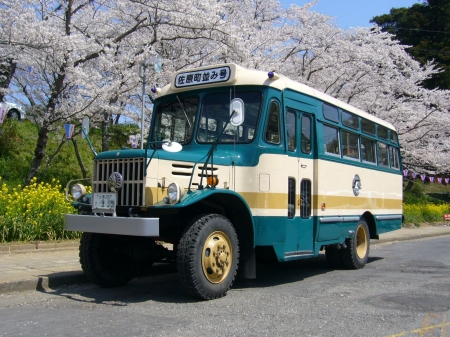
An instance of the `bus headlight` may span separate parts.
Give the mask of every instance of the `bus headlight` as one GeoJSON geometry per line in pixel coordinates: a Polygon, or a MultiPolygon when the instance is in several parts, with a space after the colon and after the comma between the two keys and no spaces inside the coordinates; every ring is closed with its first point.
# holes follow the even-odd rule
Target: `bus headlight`
{"type": "Polygon", "coordinates": [[[71,194],[75,201],[81,198],[86,195],[86,189],[84,185],[80,184],[74,184],[71,188],[71,194]]]}
{"type": "Polygon", "coordinates": [[[176,183],[171,183],[168,187],[167,191],[168,191],[169,204],[175,204],[179,202],[184,194],[184,190],[176,183]]]}

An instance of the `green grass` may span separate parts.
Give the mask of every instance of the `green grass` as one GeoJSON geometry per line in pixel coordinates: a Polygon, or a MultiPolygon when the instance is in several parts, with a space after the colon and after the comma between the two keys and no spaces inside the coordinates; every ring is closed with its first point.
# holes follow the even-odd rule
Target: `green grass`
{"type": "MultiPolygon", "coordinates": [[[[4,123],[0,126],[2,130],[0,134],[0,176],[11,185],[24,184],[34,153],[38,136],[38,127],[29,120],[21,121],[13,121],[7,118],[4,123]]],[[[82,171],[76,157],[73,143],[65,141],[65,133],[62,123],[55,131],[50,133],[47,147],[45,152],[46,156],[37,175],[37,181],[50,183],[53,179],[57,179],[63,184],[72,179],[82,178],[82,171]],[[65,143],[55,156],[55,153],[60,145],[63,139],[65,143]]],[[[111,125],[107,131],[110,133],[109,150],[117,149],[128,146],[127,141],[129,135],[139,133],[137,125],[129,124],[111,125]]],[[[86,139],[82,139],[80,135],[76,139],[82,160],[84,166],[88,172],[88,178],[91,175],[93,154],[86,139]]],[[[89,137],[93,145],[97,152],[101,152],[101,131],[97,128],[91,128],[89,137]]]]}

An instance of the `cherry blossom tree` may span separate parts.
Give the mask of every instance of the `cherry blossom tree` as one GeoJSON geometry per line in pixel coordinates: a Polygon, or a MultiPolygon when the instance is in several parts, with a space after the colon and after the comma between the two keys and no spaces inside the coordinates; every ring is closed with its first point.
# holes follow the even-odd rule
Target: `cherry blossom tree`
{"type": "MultiPolygon", "coordinates": [[[[78,123],[83,116],[89,116],[93,122],[105,125],[112,116],[124,115],[139,122],[141,104],[139,66],[158,53],[163,59],[163,71],[158,74],[148,66],[148,85],[164,85],[170,81],[172,72],[185,68],[221,63],[234,62],[247,67],[275,71],[308,85],[393,123],[399,132],[405,166],[409,168],[434,173],[449,173],[448,92],[441,90],[427,90],[420,85],[439,71],[432,62],[422,66],[410,57],[402,46],[389,35],[375,27],[343,30],[336,26],[332,18],[314,11],[315,0],[303,6],[293,5],[284,10],[276,0],[158,0],[69,0],[65,1],[35,0],[10,0],[2,2],[4,14],[0,18],[0,59],[10,59],[16,66],[8,94],[26,102],[40,127],[35,153],[26,182],[36,175],[44,159],[48,135],[64,122],[70,121],[78,123]]],[[[150,112],[152,95],[146,105],[150,112]]]]}
{"type": "Polygon", "coordinates": [[[178,61],[165,66],[167,71],[154,79],[167,80],[169,72],[187,65],[201,62],[202,58],[220,52],[219,48],[202,48],[209,41],[216,45],[231,46],[229,32],[221,27],[227,24],[221,18],[220,5],[215,1],[187,1],[183,2],[163,1],[109,1],[74,0],[62,1],[12,0],[3,2],[0,37],[0,57],[12,54],[17,65],[9,94],[26,100],[39,126],[38,138],[26,184],[36,175],[44,159],[49,133],[64,122],[80,120],[83,115],[98,121],[105,120],[112,114],[123,114],[134,110],[126,106],[136,105],[139,82],[138,66],[153,54],[159,53],[169,62],[174,59],[178,61]],[[186,48],[188,40],[193,42],[186,48]]]}

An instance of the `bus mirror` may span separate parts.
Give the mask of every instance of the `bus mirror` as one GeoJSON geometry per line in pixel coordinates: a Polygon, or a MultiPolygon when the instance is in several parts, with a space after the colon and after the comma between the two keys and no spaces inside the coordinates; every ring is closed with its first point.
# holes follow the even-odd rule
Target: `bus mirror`
{"type": "Polygon", "coordinates": [[[230,106],[230,123],[234,126],[239,126],[243,124],[244,120],[245,113],[244,110],[244,104],[243,100],[239,98],[236,98],[231,101],[230,106]]]}

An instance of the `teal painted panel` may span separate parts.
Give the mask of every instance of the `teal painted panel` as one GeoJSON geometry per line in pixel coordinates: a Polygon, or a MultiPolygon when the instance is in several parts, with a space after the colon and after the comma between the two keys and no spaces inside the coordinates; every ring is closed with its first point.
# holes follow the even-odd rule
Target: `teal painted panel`
{"type": "MultiPolygon", "coordinates": [[[[399,219],[395,219],[383,220],[376,219],[377,229],[377,234],[381,234],[392,231],[401,229],[402,227],[402,220],[400,217],[399,219]]],[[[401,214],[399,215],[392,215],[395,216],[401,216],[401,214]]]]}
{"type": "Polygon", "coordinates": [[[325,241],[334,240],[339,238],[341,234],[341,230],[340,227],[341,223],[319,223],[318,226],[318,236],[317,241],[325,241]]]}
{"type": "Polygon", "coordinates": [[[284,224],[285,218],[281,217],[253,217],[255,226],[255,246],[270,246],[276,243],[284,243],[284,235],[285,231],[284,224]]]}

